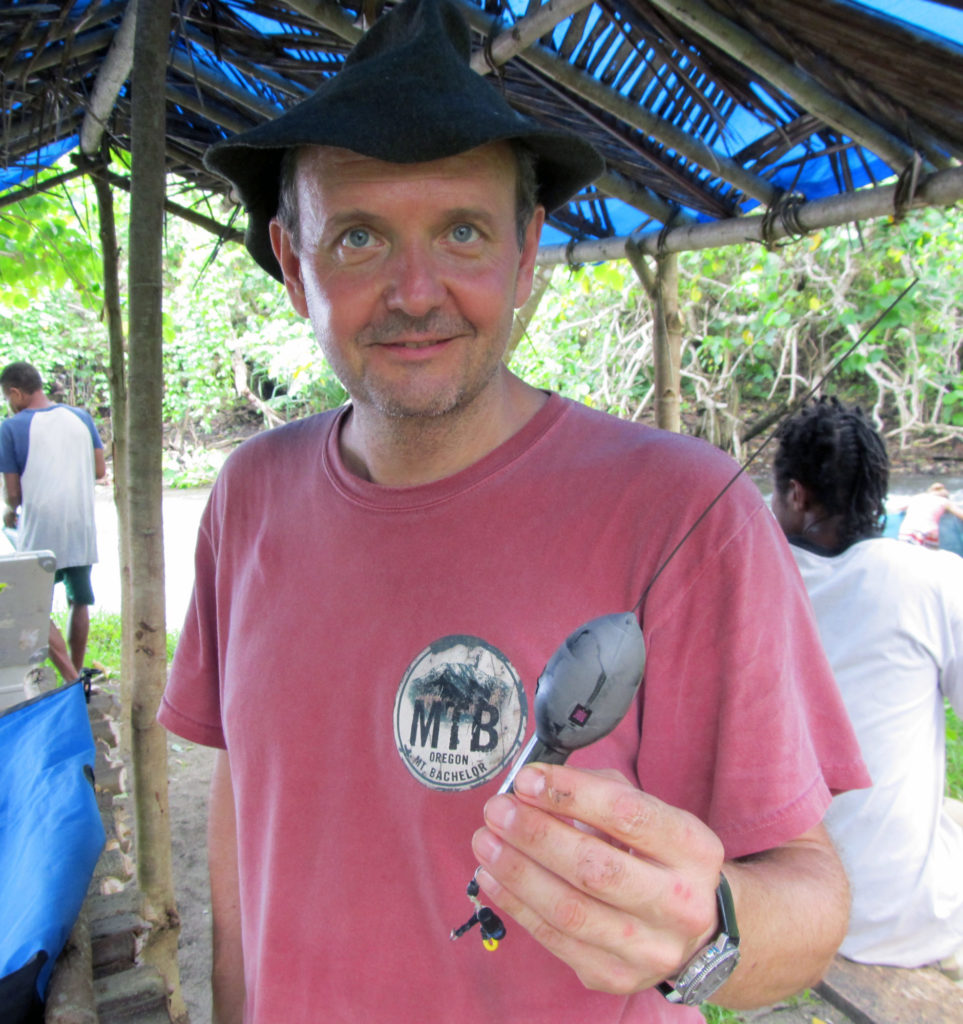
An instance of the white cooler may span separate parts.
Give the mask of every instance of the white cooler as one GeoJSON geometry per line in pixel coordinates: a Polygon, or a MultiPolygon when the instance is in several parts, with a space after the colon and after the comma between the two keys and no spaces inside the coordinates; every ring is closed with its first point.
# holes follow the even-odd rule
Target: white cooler
{"type": "Polygon", "coordinates": [[[56,562],[52,551],[43,550],[0,555],[0,711],[26,699],[25,678],[30,669],[46,659],[48,652],[48,638],[56,562]]]}

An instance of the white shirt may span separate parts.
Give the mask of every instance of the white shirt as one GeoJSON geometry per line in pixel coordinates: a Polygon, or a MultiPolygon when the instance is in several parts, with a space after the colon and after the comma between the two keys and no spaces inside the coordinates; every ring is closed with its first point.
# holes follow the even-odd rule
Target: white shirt
{"type": "Polygon", "coordinates": [[[19,542],[20,551],[50,549],[55,555],[58,568],[91,565],[98,561],[94,496],[95,468],[94,447],[91,431],[80,411],[58,404],[34,411],[29,421],[29,445],[27,461],[21,479],[23,501],[19,542]]]}
{"type": "Polygon", "coordinates": [[[963,943],[963,830],[942,811],[945,780],[945,696],[958,713],[963,707],[963,558],[945,551],[932,551],[883,538],[858,542],[838,556],[822,556],[795,544],[791,545],[814,607],[820,633],[874,783],[872,788],[836,796],[824,820],[851,878],[853,900],[850,927],[840,952],[856,961],[913,967],[942,959],[963,943]]]}

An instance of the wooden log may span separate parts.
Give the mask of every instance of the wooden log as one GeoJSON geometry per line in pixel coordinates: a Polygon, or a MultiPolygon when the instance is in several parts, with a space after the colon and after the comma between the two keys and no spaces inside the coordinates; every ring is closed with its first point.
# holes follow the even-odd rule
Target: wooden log
{"type": "Polygon", "coordinates": [[[92,949],[86,909],[82,908],[73,928],[52,972],[45,1005],[44,1024],[99,1024],[95,1003],[92,969],[92,949]]]}
{"type": "Polygon", "coordinates": [[[816,991],[821,997],[851,1018],[854,1024],[946,1024],[963,1021],[963,990],[935,968],[908,969],[855,963],[837,955],[823,981],[816,986],[816,991]]]}

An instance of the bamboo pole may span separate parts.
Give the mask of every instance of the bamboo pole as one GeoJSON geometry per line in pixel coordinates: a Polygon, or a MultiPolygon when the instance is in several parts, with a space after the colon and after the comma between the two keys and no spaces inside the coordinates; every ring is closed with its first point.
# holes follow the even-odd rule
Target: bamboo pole
{"type": "MultiPolygon", "coordinates": [[[[658,116],[612,90],[607,86],[537,44],[532,44],[517,56],[522,60],[598,108],[611,114],[707,170],[711,175],[731,184],[747,195],[767,205],[776,200],[779,192],[771,183],[705,144],[672,122],[658,116]]],[[[473,28],[487,33],[495,21],[468,0],[454,0],[473,28]]]]}
{"type": "Polygon", "coordinates": [[[100,65],[80,134],[80,149],[85,156],[93,156],[99,149],[105,126],[121,89],[129,75],[133,59],[134,35],[136,20],[136,4],[130,3],[127,8],[106,56],[100,65]]]}
{"type": "MultiPolygon", "coordinates": [[[[963,200],[963,167],[936,172],[921,180],[914,196],[908,199],[904,211],[896,210],[897,189],[895,185],[880,186],[804,203],[795,212],[795,225],[790,226],[777,219],[770,222],[761,214],[680,226],[663,233],[662,228],[648,231],[634,239],[639,251],[655,256],[659,252],[660,242],[665,252],[695,251],[754,242],[768,244],[778,240],[856,221],[878,218],[928,206],[943,207],[963,200]]],[[[539,264],[587,263],[626,258],[626,246],[633,240],[629,235],[596,241],[584,241],[571,246],[565,243],[541,246],[538,255],[539,264]]]]}
{"type": "Polygon", "coordinates": [[[509,343],[503,358],[504,362],[508,363],[520,342],[525,335],[528,327],[537,310],[543,296],[551,281],[553,271],[549,268],[537,268],[534,276],[532,292],[528,299],[515,313],[509,343]]]}
{"type": "MultiPolygon", "coordinates": [[[[122,637],[132,636],[130,553],[128,406],[126,352],[121,310],[119,271],[119,254],[111,186],[104,174],[93,173],[91,177],[97,198],[104,290],[104,305],[109,347],[108,381],[110,398],[113,463],[113,493],[118,525],[118,553],[121,581],[121,609],[122,637]]],[[[132,3],[126,9],[121,24],[99,69],[80,133],[80,148],[84,158],[92,158],[101,148],[105,128],[120,91],[130,74],[133,59],[137,4],[132,3]]],[[[121,710],[120,749],[125,760],[132,758],[130,718],[133,680],[132,644],[122,642],[122,662],[120,676],[120,696],[121,710]]]]}
{"type": "Polygon", "coordinates": [[[654,378],[656,393],[656,422],[659,427],[676,432],[681,432],[681,357],[682,323],[679,308],[679,278],[678,253],[664,253],[656,258],[656,268],[654,378]]]}
{"type": "Polygon", "coordinates": [[[285,0],[287,6],[313,20],[352,45],[360,40],[363,30],[341,6],[333,0],[285,0]]]}
{"type": "Polygon", "coordinates": [[[165,76],[171,21],[171,0],[138,0],[132,85],[132,171],[129,282],[129,474],[131,609],[134,632],[123,641],[132,645],[131,743],[133,768],[138,884],[144,899],[143,914],[151,926],[142,956],[164,976],[173,1019],[186,1019],[187,1013],[180,989],[177,950],[179,923],[173,891],[167,767],[166,731],[155,720],[166,679],[166,635],[162,517],[162,248],[165,187],[165,76]]]}
{"type": "Polygon", "coordinates": [[[500,66],[552,31],[557,24],[592,4],[595,0],[546,0],[531,14],[520,19],[493,38],[487,52],[479,51],[471,57],[471,66],[477,73],[485,74],[492,70],[488,57],[494,65],[500,66]]]}
{"type": "MultiPolygon", "coordinates": [[[[108,378],[110,398],[113,459],[113,492],[118,524],[118,552],[121,580],[121,607],[122,637],[132,636],[130,554],[129,489],[128,477],[129,457],[127,371],[124,333],[121,310],[119,274],[119,246],[116,233],[112,190],[104,175],[92,174],[92,179],[97,197],[104,289],[104,305],[109,341],[109,365],[108,378]]],[[[133,671],[130,643],[122,643],[122,665],[120,677],[120,692],[122,715],[120,743],[125,760],[131,757],[130,717],[133,671]]]]}
{"type": "Polygon", "coordinates": [[[665,223],[672,217],[674,223],[694,223],[694,219],[682,213],[651,190],[638,185],[616,172],[610,170],[604,172],[593,182],[596,189],[608,196],[618,199],[648,215],[661,223],[665,223]]]}
{"type": "MultiPolygon", "coordinates": [[[[767,181],[724,155],[715,151],[671,122],[653,114],[555,56],[549,51],[533,43],[518,54],[520,58],[601,109],[619,118],[671,149],[704,167],[714,176],[734,185],[748,196],[768,205],[778,197],[778,190],[767,181]]],[[[360,30],[333,0],[293,0],[289,5],[352,44],[360,37],[360,30]]],[[[486,35],[498,22],[468,0],[454,0],[470,25],[486,35]]]]}
{"type": "Polygon", "coordinates": [[[896,172],[901,172],[913,159],[914,149],[832,94],[800,67],[792,65],[742,27],[726,18],[702,0],[651,0],[654,6],[683,24],[700,37],[709,41],[789,96],[805,110],[881,158],[896,172]]]}
{"type": "Polygon", "coordinates": [[[655,271],[648,265],[647,258],[638,247],[630,244],[626,247],[625,255],[635,271],[653,310],[653,370],[656,422],[657,427],[675,432],[681,432],[681,356],[682,320],[679,311],[679,274],[677,253],[663,253],[655,258],[655,271]]]}

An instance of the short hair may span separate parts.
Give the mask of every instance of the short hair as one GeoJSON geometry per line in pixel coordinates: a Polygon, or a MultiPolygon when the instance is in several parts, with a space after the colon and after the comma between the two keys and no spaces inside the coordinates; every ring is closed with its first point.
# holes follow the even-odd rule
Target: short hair
{"type": "MultiPolygon", "coordinates": [[[[516,159],[516,229],[519,248],[524,246],[525,234],[538,202],[538,185],[535,166],[536,162],[535,154],[521,140],[508,140],[516,159]]],[[[279,222],[291,235],[296,251],[300,248],[297,178],[298,158],[302,147],[291,147],[285,151],[282,157],[279,176],[278,207],[276,215],[279,222]]]]}
{"type": "Polygon", "coordinates": [[[16,388],[28,395],[42,389],[43,383],[40,373],[33,365],[23,361],[17,361],[7,365],[0,374],[0,387],[9,388],[16,388]]]}
{"type": "Polygon", "coordinates": [[[828,515],[841,515],[839,538],[843,550],[857,540],[881,535],[883,529],[889,472],[889,460],[883,440],[858,406],[847,406],[832,395],[810,402],[780,426],[775,434],[780,444],[773,463],[774,483],[780,494],[785,493],[792,478],[805,486],[828,515]]]}

